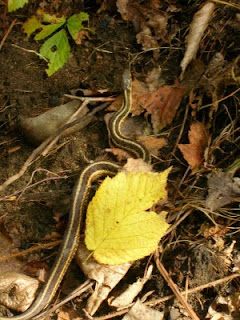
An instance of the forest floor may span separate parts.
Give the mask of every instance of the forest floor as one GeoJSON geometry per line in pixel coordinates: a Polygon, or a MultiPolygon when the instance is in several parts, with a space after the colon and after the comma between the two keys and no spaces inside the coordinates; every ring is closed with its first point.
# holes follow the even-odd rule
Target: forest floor
{"type": "MultiPolygon", "coordinates": [[[[240,142],[239,73],[240,13],[238,1],[215,2],[174,0],[162,1],[155,0],[137,1],[54,1],[31,1],[21,9],[8,13],[4,0],[0,2],[0,178],[0,248],[1,274],[6,271],[16,271],[42,279],[50,269],[65,229],[74,184],[78,175],[87,164],[100,159],[124,162],[126,154],[109,146],[105,115],[117,109],[122,95],[122,76],[124,69],[130,67],[133,78],[133,95],[132,117],[124,128],[125,134],[144,143],[151,153],[154,171],[160,172],[172,166],[167,183],[168,198],[155,209],[168,211],[167,220],[172,229],[161,240],[158,251],[152,256],[134,262],[129,271],[109,295],[116,295],[128,285],[143,277],[149,265],[153,264],[152,274],[137,297],[159,312],[155,319],[240,319],[240,294],[238,277],[240,266],[239,222],[240,172],[240,142]],[[89,28],[93,31],[81,34],[81,44],[77,45],[70,38],[71,54],[65,65],[49,78],[46,73],[47,63],[37,55],[43,41],[35,41],[33,37],[27,39],[21,25],[40,8],[58,16],[70,16],[81,11],[89,14],[89,28]],[[59,122],[50,123],[55,116],[43,118],[43,122],[37,124],[31,119],[73,100],[74,112],[84,100],[87,104],[84,113],[89,115],[87,122],[73,132],[63,135],[61,129],[64,124],[60,110],[56,117],[59,122]],[[60,137],[52,142],[51,148],[46,151],[47,145],[40,145],[60,129],[60,137]],[[172,294],[169,277],[173,280],[179,290],[173,297],[162,299],[172,294]],[[167,282],[163,277],[162,266],[167,270],[167,282]],[[45,133],[53,125],[52,133],[45,133]],[[187,306],[178,301],[184,299],[187,306]]],[[[92,319],[84,310],[91,293],[91,289],[51,313],[50,319],[92,319]]],[[[87,279],[74,260],[64,279],[56,303],[87,279]]],[[[94,316],[98,319],[122,319],[130,307],[119,313],[105,300],[94,316]]],[[[3,314],[12,314],[4,309],[3,314]]]]}

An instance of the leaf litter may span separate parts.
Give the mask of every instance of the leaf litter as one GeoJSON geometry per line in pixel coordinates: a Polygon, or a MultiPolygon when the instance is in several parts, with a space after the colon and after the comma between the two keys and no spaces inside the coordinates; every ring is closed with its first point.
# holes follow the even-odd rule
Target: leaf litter
{"type": "MultiPolygon", "coordinates": [[[[82,41],[82,48],[74,48],[68,63],[46,81],[42,68],[31,55],[32,43],[25,42],[26,48],[12,47],[11,43],[23,43],[20,35],[16,37],[18,25],[14,25],[14,32],[10,32],[0,46],[1,81],[4,90],[1,96],[1,119],[3,134],[1,139],[2,165],[2,181],[12,177],[29,155],[29,150],[14,129],[13,121],[19,114],[30,118],[40,114],[47,109],[67,102],[59,101],[63,94],[79,87],[94,90],[117,93],[121,91],[121,75],[123,67],[131,60],[134,79],[133,84],[133,119],[137,116],[141,122],[129,121],[129,131],[134,139],[144,142],[154,157],[153,166],[155,171],[159,172],[173,165],[168,184],[168,201],[154,206],[157,211],[168,210],[167,220],[172,224],[158,249],[161,261],[171,276],[168,285],[173,280],[180,290],[174,294],[179,300],[184,290],[189,305],[194,307],[193,319],[204,319],[209,311],[210,317],[233,317],[239,305],[229,302],[240,298],[237,279],[239,271],[237,260],[239,253],[239,245],[232,246],[239,234],[239,166],[236,161],[239,157],[239,119],[238,115],[239,73],[239,57],[237,49],[239,29],[239,15],[237,7],[227,2],[189,2],[187,6],[182,2],[153,0],[146,2],[117,0],[117,5],[120,15],[110,1],[103,1],[100,9],[89,6],[90,25],[97,34],[86,36],[80,32],[76,35],[76,41],[82,41]],[[139,123],[148,123],[142,126],[139,134],[133,134],[140,127],[139,123]],[[216,299],[220,290],[223,294],[220,300],[216,299]],[[229,172],[231,166],[235,166],[234,174],[229,172]],[[211,313],[210,306],[218,313],[211,313]],[[114,33],[114,45],[111,40],[114,33]]],[[[24,206],[25,213],[38,212],[38,207],[46,208],[50,202],[41,197],[42,191],[51,197],[49,190],[63,186],[63,194],[70,182],[65,182],[66,172],[73,178],[71,173],[79,172],[80,163],[94,160],[103,155],[104,150],[109,150],[106,131],[95,131],[102,119],[101,114],[86,133],[88,140],[76,133],[58,144],[45,159],[37,160],[41,153],[36,152],[16,178],[15,183],[10,180],[3,186],[9,188],[2,200],[3,212],[8,212],[5,222],[6,233],[25,246],[26,236],[31,231],[39,240],[39,233],[33,227],[26,229],[21,225],[21,232],[13,232],[10,217],[19,214],[19,207],[24,206]],[[37,170],[40,165],[50,171],[36,175],[27,185],[29,170],[37,170]],[[30,203],[22,200],[27,198],[29,190],[34,188],[37,192],[37,199],[30,203]],[[57,172],[59,180],[51,184],[51,171],[57,172]],[[12,201],[20,196],[17,205],[12,201]]],[[[191,310],[186,304],[182,305],[175,300],[161,308],[161,297],[171,300],[169,287],[164,283],[154,265],[153,276],[146,283],[139,297],[164,313],[169,319],[186,318],[191,310]]],[[[114,291],[118,291],[126,282],[133,284],[137,277],[141,277],[148,262],[147,258],[135,262],[114,291]]],[[[79,8],[70,7],[65,3],[52,1],[50,13],[68,17],[79,12],[79,8]]],[[[98,312],[99,316],[111,312],[111,307],[103,304],[98,312]]],[[[64,318],[73,319],[71,306],[65,305],[64,318]]],[[[36,13],[30,3],[23,10],[27,17],[36,13]]],[[[134,163],[129,159],[128,166],[141,171],[141,164],[134,163]]],[[[40,4],[45,10],[50,8],[46,1],[40,4]]],[[[56,212],[57,200],[49,206],[56,212]]],[[[158,262],[158,258],[155,254],[150,260],[158,262]]],[[[67,204],[60,211],[68,212],[67,204]]],[[[48,230],[50,223],[42,228],[48,230]]],[[[124,314],[116,311],[115,316],[124,314]]],[[[111,158],[110,152],[105,156],[111,158]]],[[[6,26],[10,22],[7,17],[6,26]]],[[[111,314],[104,317],[112,318],[111,314]]],[[[44,222],[39,220],[39,226],[44,222]]]]}

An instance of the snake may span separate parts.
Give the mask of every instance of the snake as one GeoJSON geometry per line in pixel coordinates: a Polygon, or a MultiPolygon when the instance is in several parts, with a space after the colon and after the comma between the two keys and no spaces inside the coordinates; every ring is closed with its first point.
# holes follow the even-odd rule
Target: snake
{"type": "MultiPolygon", "coordinates": [[[[114,176],[121,169],[121,165],[117,163],[109,161],[97,161],[86,166],[80,174],[75,184],[72,196],[71,207],[65,232],[54,263],[49,273],[48,279],[42,287],[37,297],[29,309],[21,314],[10,318],[0,316],[0,320],[5,320],[9,319],[18,320],[29,320],[36,316],[50,304],[57,291],[64,276],[77,250],[80,239],[80,234],[84,219],[84,217],[89,198],[90,189],[93,182],[99,178],[105,176],[114,176]]],[[[146,162],[150,162],[150,155],[147,149],[140,143],[128,138],[123,135],[121,130],[122,124],[129,114],[132,103],[132,79],[130,70],[126,69],[123,73],[123,89],[124,97],[122,106],[110,119],[108,127],[110,138],[114,145],[132,153],[137,158],[141,158],[146,162]]]]}

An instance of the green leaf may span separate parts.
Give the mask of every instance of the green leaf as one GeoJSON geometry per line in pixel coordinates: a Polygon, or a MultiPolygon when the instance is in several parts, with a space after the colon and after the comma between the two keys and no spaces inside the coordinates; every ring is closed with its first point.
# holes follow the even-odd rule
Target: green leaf
{"type": "Polygon", "coordinates": [[[84,29],[89,29],[84,27],[83,24],[84,21],[88,21],[89,20],[89,16],[87,13],[83,12],[80,12],[82,13],[72,15],[67,21],[67,27],[69,31],[69,32],[76,43],[78,44],[78,39],[79,31],[83,30],[84,29]]]}
{"type": "Polygon", "coordinates": [[[34,39],[37,40],[41,40],[47,37],[53,33],[58,29],[66,22],[66,18],[64,17],[57,17],[56,15],[52,15],[45,13],[43,10],[39,9],[37,11],[37,15],[35,16],[30,17],[23,25],[23,29],[26,34],[27,32],[27,37],[29,38],[32,33],[41,28],[42,30],[36,35],[34,39]]]}
{"type": "Polygon", "coordinates": [[[53,74],[64,65],[67,61],[69,57],[70,51],[70,47],[66,33],[64,30],[61,30],[55,34],[50,38],[44,42],[44,43],[40,49],[40,54],[46,58],[49,59],[48,68],[46,71],[49,77],[53,74]]]}
{"type": "Polygon", "coordinates": [[[101,185],[90,203],[87,210],[86,225],[85,242],[88,249],[93,251],[93,256],[98,262],[106,264],[121,264],[127,262],[136,260],[150,254],[158,247],[158,243],[160,239],[165,233],[169,226],[165,219],[166,213],[158,214],[152,211],[147,211],[156,203],[161,199],[166,198],[166,183],[168,174],[171,169],[170,168],[161,173],[147,172],[121,172],[113,178],[106,178],[101,185]]]}
{"type": "Polygon", "coordinates": [[[35,32],[37,29],[41,28],[41,24],[37,18],[36,16],[34,16],[30,17],[25,23],[23,23],[22,29],[23,27],[23,31],[27,34],[27,38],[29,38],[31,34],[35,32]]]}
{"type": "Polygon", "coordinates": [[[28,0],[8,0],[8,12],[11,12],[18,9],[23,7],[27,2],[28,4],[28,0]]]}
{"type": "Polygon", "coordinates": [[[38,41],[39,40],[41,40],[47,37],[53,33],[62,26],[65,22],[65,21],[63,22],[54,24],[46,25],[41,24],[41,26],[42,30],[33,38],[38,41]]]}

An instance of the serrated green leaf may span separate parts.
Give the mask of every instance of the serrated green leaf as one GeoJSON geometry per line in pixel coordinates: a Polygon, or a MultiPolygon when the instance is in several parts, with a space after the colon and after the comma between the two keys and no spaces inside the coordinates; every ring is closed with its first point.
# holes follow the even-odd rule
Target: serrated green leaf
{"type": "Polygon", "coordinates": [[[27,2],[28,4],[28,0],[8,0],[8,12],[11,12],[18,9],[23,7],[27,2]]]}
{"type": "Polygon", "coordinates": [[[72,15],[67,21],[67,27],[69,31],[69,32],[76,43],[78,42],[78,32],[84,29],[88,29],[83,26],[83,22],[89,20],[89,16],[87,13],[83,12],[80,12],[82,13],[72,15]]]}
{"type": "Polygon", "coordinates": [[[41,27],[41,23],[39,21],[36,16],[33,16],[31,17],[24,23],[22,27],[24,32],[27,34],[27,38],[29,38],[31,34],[35,32],[35,31],[41,27]]]}
{"type": "Polygon", "coordinates": [[[44,42],[44,43],[40,49],[40,54],[46,58],[49,59],[48,68],[46,71],[49,77],[53,74],[64,65],[67,61],[69,57],[70,51],[70,47],[66,33],[64,30],[61,30],[55,34],[50,38],[44,42]]]}
{"type": "Polygon", "coordinates": [[[121,172],[113,178],[106,178],[101,185],[90,203],[87,210],[86,225],[85,242],[88,249],[93,251],[93,256],[97,261],[101,263],[114,265],[136,260],[150,254],[157,248],[159,240],[164,234],[169,226],[165,219],[166,211],[159,215],[152,211],[148,211],[158,200],[166,198],[166,186],[167,178],[171,168],[160,173],[146,172],[121,172]]]}

